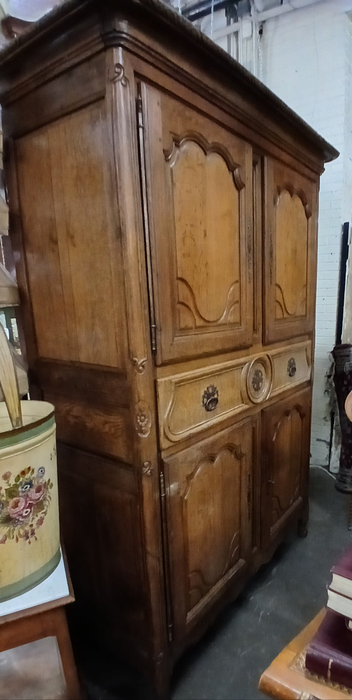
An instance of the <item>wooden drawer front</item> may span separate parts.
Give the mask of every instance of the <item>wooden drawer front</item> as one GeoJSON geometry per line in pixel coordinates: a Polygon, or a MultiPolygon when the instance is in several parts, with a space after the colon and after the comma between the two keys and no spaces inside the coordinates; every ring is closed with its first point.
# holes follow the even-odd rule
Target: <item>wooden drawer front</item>
{"type": "Polygon", "coordinates": [[[309,380],[311,376],[311,360],[312,348],[311,341],[297,344],[290,347],[271,352],[272,368],[272,387],[271,396],[275,395],[291,387],[309,380]]]}
{"type": "Polygon", "coordinates": [[[202,430],[207,427],[221,421],[226,417],[234,415],[247,407],[242,398],[241,385],[242,374],[247,362],[247,358],[234,363],[228,363],[215,366],[209,369],[176,375],[158,381],[158,395],[160,426],[160,436],[162,447],[166,447],[202,430]]]}
{"type": "Polygon", "coordinates": [[[307,341],[288,347],[259,354],[199,370],[170,376],[157,381],[160,440],[163,449],[222,421],[226,418],[236,415],[255,405],[264,404],[268,399],[310,379],[311,373],[311,342],[307,341]]]}

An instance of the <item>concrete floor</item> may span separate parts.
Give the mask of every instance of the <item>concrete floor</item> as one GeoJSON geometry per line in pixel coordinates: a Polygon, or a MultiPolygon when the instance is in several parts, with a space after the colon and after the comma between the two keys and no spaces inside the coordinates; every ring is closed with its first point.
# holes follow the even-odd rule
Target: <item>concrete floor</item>
{"type": "MultiPolygon", "coordinates": [[[[176,668],[173,678],[171,696],[172,700],[258,700],[264,697],[257,689],[260,675],[278,653],[315,615],[326,602],[326,585],[329,580],[329,571],[342,551],[352,542],[347,526],[349,497],[335,491],[333,478],[321,469],[312,467],[310,485],[311,501],[309,531],[307,539],[294,538],[281,546],[269,564],[259,571],[236,602],[225,609],[215,624],[197,645],[186,652],[176,668]]],[[[126,668],[116,666],[116,661],[100,654],[98,650],[89,649],[84,652],[79,663],[90,700],[150,700],[153,696],[142,680],[126,668]]]]}

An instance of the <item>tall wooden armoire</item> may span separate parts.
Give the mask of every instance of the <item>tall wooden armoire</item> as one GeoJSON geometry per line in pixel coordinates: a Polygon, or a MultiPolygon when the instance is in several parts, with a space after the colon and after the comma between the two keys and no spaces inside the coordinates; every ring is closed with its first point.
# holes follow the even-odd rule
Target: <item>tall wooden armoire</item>
{"type": "Polygon", "coordinates": [[[318,191],[323,164],[339,154],[248,72],[160,0],[68,0],[0,54],[0,83],[11,228],[21,299],[32,395],[55,404],[58,436],[62,530],[77,599],[104,639],[148,673],[161,696],[165,692],[173,665],[185,647],[196,640],[224,606],[273,552],[291,525],[306,526],[315,303],[318,191]]]}

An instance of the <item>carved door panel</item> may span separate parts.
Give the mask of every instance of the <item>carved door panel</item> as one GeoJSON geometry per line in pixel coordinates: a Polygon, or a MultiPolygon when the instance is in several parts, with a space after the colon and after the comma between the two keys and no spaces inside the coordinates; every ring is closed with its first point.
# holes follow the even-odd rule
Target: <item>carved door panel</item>
{"type": "Polygon", "coordinates": [[[315,291],[316,275],[316,242],[318,199],[318,185],[285,166],[267,158],[265,172],[265,275],[264,340],[267,344],[311,332],[314,326],[315,291]]]}
{"type": "Polygon", "coordinates": [[[311,389],[308,388],[292,397],[263,410],[262,420],[263,450],[267,464],[266,481],[263,485],[263,510],[265,521],[266,539],[273,539],[278,531],[301,503],[306,494],[310,452],[310,425],[311,403],[311,389]]]}
{"type": "Polygon", "coordinates": [[[164,468],[166,491],[166,518],[172,609],[176,642],[182,640],[187,633],[210,608],[230,587],[242,570],[251,551],[252,467],[252,420],[248,419],[237,425],[182,451],[164,461],[164,468]]]}
{"type": "Polygon", "coordinates": [[[149,86],[142,85],[142,97],[144,128],[143,161],[146,186],[145,197],[148,214],[145,219],[150,234],[152,279],[154,289],[157,335],[157,364],[251,345],[253,331],[252,284],[252,158],[251,147],[226,129],[186,104],[149,86]]]}

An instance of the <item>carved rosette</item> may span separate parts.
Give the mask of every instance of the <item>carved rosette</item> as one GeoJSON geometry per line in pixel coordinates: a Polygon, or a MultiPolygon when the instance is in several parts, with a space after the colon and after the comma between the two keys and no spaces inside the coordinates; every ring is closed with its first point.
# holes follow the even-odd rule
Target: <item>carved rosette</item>
{"type": "Polygon", "coordinates": [[[246,390],[248,397],[252,403],[260,403],[268,398],[272,385],[272,366],[270,358],[266,355],[263,355],[256,358],[249,364],[246,375],[246,390]]]}
{"type": "Polygon", "coordinates": [[[139,401],[135,409],[135,427],[137,431],[139,437],[144,438],[148,437],[150,433],[152,422],[152,417],[150,409],[148,405],[145,401],[139,401]]]}

